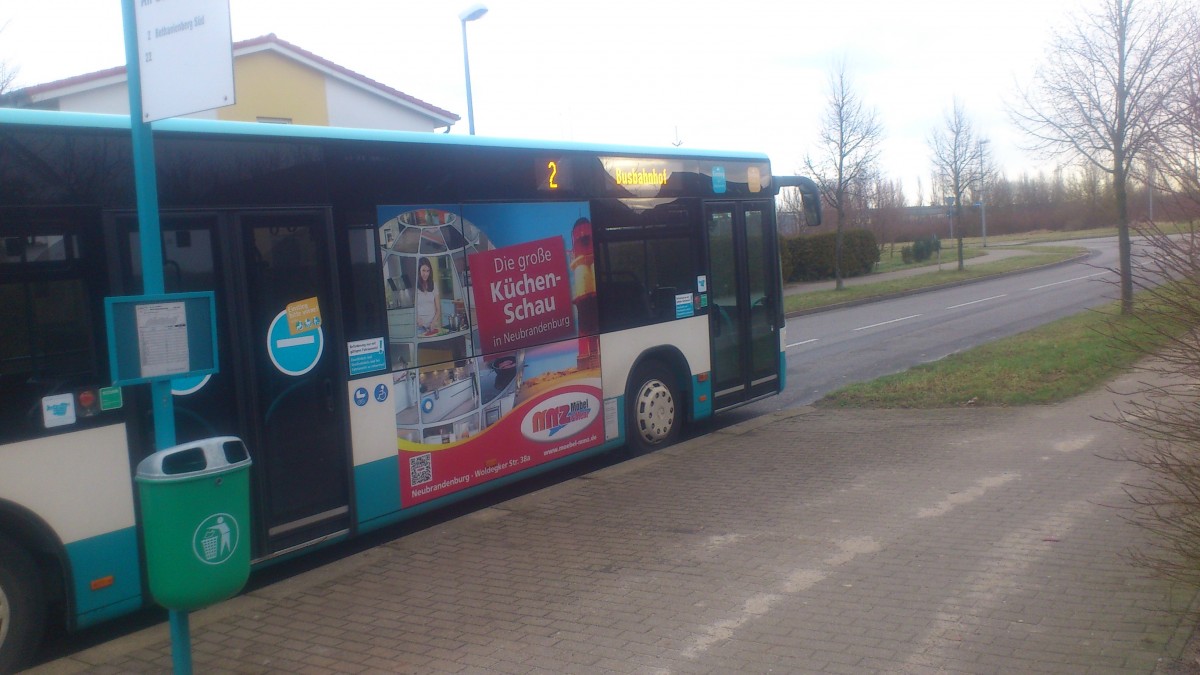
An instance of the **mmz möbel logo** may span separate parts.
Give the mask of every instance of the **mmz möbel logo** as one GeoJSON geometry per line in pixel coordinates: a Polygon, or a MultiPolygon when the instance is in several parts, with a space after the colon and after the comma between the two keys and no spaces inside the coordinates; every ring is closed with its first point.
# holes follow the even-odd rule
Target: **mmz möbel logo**
{"type": "Polygon", "coordinates": [[[522,420],[521,426],[522,434],[528,439],[538,441],[556,440],[569,437],[585,429],[599,414],[600,402],[598,398],[590,394],[575,392],[554,395],[539,404],[522,420]]]}

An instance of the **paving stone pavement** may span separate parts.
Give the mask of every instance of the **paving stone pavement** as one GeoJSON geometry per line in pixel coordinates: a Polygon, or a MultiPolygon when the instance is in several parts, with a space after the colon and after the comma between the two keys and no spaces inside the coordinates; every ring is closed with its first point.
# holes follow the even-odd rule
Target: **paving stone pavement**
{"type": "MultiPolygon", "coordinates": [[[[1124,485],[1142,477],[1135,465],[1109,459],[1136,440],[1093,416],[1110,413],[1118,396],[1101,391],[1058,405],[1031,408],[873,411],[802,408],[768,415],[436,525],[192,615],[193,654],[197,673],[902,673],[1154,673],[1180,654],[1193,626],[1182,614],[1196,600],[1194,591],[1148,578],[1121,556],[1146,535],[1123,519],[1124,485]]],[[[156,626],[40,667],[35,673],[117,673],[170,671],[168,629],[156,626]]]]}

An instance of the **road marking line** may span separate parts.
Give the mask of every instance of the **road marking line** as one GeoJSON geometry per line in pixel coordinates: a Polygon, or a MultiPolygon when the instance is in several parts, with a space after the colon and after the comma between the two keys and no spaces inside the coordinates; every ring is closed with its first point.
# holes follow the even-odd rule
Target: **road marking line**
{"type": "Polygon", "coordinates": [[[815,342],[816,342],[820,339],[813,339],[805,340],[800,342],[792,343],[785,346],[785,349],[789,349],[793,347],[799,346],[815,342]]]}
{"type": "Polygon", "coordinates": [[[947,310],[959,308],[971,305],[1005,297],[1008,295],[1006,294],[1000,294],[1002,295],[993,296],[952,306],[946,308],[947,310]]]}
{"type": "Polygon", "coordinates": [[[915,318],[922,316],[922,314],[917,314],[909,316],[861,327],[853,329],[852,333],[859,331],[890,324],[915,318]]]}
{"type": "Polygon", "coordinates": [[[1105,275],[1110,273],[1110,271],[1105,271],[1094,274],[1051,283],[1027,289],[1031,291],[1039,290],[1058,285],[1091,278],[1105,275]]]}

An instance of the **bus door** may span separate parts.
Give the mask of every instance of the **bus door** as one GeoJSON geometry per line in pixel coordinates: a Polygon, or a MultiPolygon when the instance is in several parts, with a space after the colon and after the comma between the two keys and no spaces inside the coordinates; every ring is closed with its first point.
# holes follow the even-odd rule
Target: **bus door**
{"type": "MultiPolygon", "coordinates": [[[[254,557],[263,558],[349,531],[349,456],[346,438],[343,370],[339,365],[334,284],[330,259],[333,248],[329,214],[324,208],[278,211],[240,211],[165,213],[161,216],[165,291],[214,290],[217,299],[220,372],[204,380],[173,382],[177,442],[217,435],[237,435],[245,441],[253,459],[254,557]]],[[[141,284],[136,216],[122,217],[126,235],[126,269],[137,290],[141,284]]]]}
{"type": "Polygon", "coordinates": [[[779,391],[780,384],[780,329],[781,316],[776,243],[774,238],[773,213],[770,201],[710,203],[705,206],[709,257],[710,332],[712,348],[712,385],[714,409],[721,409],[779,391]]]}

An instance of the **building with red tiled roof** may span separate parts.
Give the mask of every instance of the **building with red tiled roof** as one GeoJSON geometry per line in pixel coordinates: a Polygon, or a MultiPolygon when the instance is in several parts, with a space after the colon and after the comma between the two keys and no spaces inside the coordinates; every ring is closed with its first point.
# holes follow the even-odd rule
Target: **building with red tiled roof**
{"type": "MultiPolygon", "coordinates": [[[[432,132],[448,128],[460,120],[459,116],[376,81],[269,34],[233,44],[236,104],[189,115],[196,118],[432,132]]],[[[68,111],[129,114],[126,67],[120,66],[48,83],[17,89],[0,97],[0,106],[68,111]]]]}

